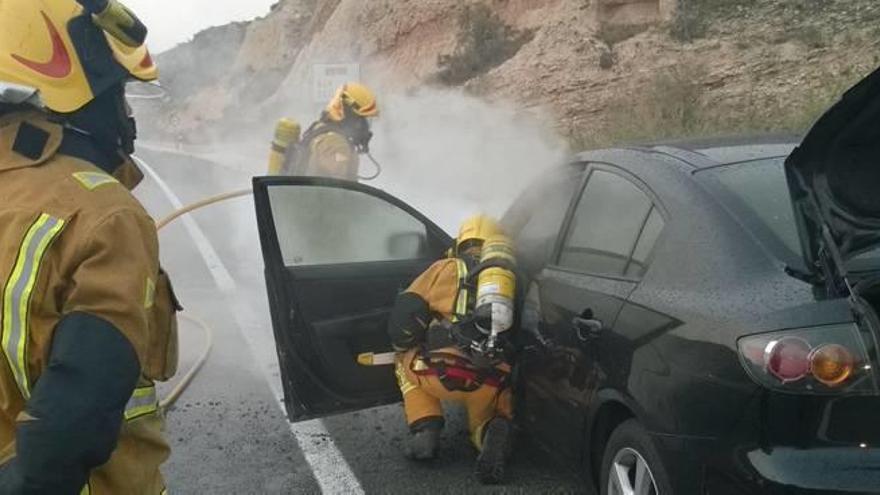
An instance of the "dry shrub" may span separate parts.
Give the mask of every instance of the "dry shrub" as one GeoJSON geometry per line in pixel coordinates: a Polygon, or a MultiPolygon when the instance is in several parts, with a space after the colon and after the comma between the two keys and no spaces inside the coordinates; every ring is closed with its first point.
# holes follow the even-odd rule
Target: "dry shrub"
{"type": "Polygon", "coordinates": [[[607,125],[600,131],[575,130],[570,138],[571,148],[576,151],[598,147],[689,138],[770,133],[803,133],[853,84],[864,75],[860,69],[843,74],[819,73],[808,87],[796,88],[783,94],[766,94],[756,88],[745,94],[723,101],[713,100],[703,82],[707,72],[704,66],[692,63],[684,63],[669,68],[655,75],[646,89],[620,99],[609,107],[607,125]]]}
{"type": "Polygon", "coordinates": [[[709,23],[703,8],[699,6],[699,3],[692,0],[681,0],[675,13],[675,15],[669,27],[670,36],[676,40],[684,43],[688,43],[700,38],[705,37],[709,23]]]}
{"type": "Polygon", "coordinates": [[[612,47],[617,44],[647,30],[650,26],[646,24],[624,25],[612,25],[603,25],[599,30],[596,37],[605,43],[608,47],[612,47]]]}
{"type": "Polygon", "coordinates": [[[825,35],[819,27],[812,25],[807,25],[791,32],[791,38],[811,49],[816,49],[825,47],[827,43],[825,35]]]}
{"type": "Polygon", "coordinates": [[[641,97],[633,98],[629,95],[611,107],[613,112],[610,118],[606,140],[617,142],[649,140],[700,133],[705,125],[706,106],[705,101],[705,88],[702,83],[707,71],[701,64],[683,63],[669,67],[653,76],[647,90],[643,92],[641,97]]]}
{"type": "Polygon", "coordinates": [[[728,15],[740,8],[754,6],[757,0],[678,0],[675,16],[669,26],[669,33],[675,39],[686,44],[707,36],[708,30],[712,22],[723,16],[728,15]]]}
{"type": "Polygon", "coordinates": [[[438,59],[438,71],[435,77],[436,81],[448,85],[460,85],[500,65],[515,55],[523,45],[532,39],[533,33],[529,31],[521,31],[506,25],[490,7],[481,3],[475,3],[463,7],[459,13],[458,24],[457,44],[452,54],[441,55],[438,59]]]}

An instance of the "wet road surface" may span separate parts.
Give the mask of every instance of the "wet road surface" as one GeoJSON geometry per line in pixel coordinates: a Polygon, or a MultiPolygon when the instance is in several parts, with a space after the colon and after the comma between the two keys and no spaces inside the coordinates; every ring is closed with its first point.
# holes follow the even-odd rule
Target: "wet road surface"
{"type": "MultiPolygon", "coordinates": [[[[214,347],[205,367],[168,414],[168,436],[174,452],[164,470],[171,494],[408,493],[592,493],[582,481],[525,441],[520,442],[509,470],[509,482],[503,487],[481,487],[472,473],[475,453],[468,443],[463,412],[451,407],[438,461],[430,464],[415,464],[405,460],[399,452],[407,434],[400,405],[377,408],[290,426],[280,407],[280,382],[267,304],[252,199],[248,196],[193,213],[188,221],[178,220],[160,232],[161,258],[185,311],[206,321],[214,332],[214,347]]],[[[153,170],[135,193],[157,220],[172,212],[174,200],[187,204],[214,194],[250,187],[250,173],[194,157],[141,147],[138,156],[153,170]]],[[[181,319],[181,376],[203,351],[206,339],[199,328],[181,319]]]]}

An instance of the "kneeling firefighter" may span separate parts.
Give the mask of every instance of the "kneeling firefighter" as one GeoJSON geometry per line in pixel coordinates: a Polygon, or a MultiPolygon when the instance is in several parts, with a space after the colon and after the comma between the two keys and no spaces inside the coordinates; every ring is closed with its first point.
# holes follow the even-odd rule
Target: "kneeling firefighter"
{"type": "Polygon", "coordinates": [[[378,105],[374,93],[362,84],[351,82],[340,87],[319,118],[300,136],[300,126],[294,120],[282,119],[277,124],[269,161],[269,174],[333,177],[354,181],[359,179],[360,154],[369,154],[369,145],[372,135],[368,119],[378,116],[378,105]]]}
{"type": "Polygon", "coordinates": [[[176,304],[167,276],[160,268],[156,225],[130,191],[143,177],[131,159],[136,128],[125,99],[124,83],[132,77],[146,82],[157,78],[157,70],[144,44],[146,29],[131,12],[114,0],[0,0],[0,330],[0,494],[160,495],[166,491],[159,466],[169,457],[154,381],[170,379],[177,366],[176,304]]]}
{"type": "Polygon", "coordinates": [[[403,397],[406,419],[411,431],[407,455],[417,461],[435,458],[439,434],[445,423],[441,401],[461,402],[466,407],[471,441],[479,451],[476,472],[483,483],[499,483],[503,481],[506,462],[511,450],[513,429],[512,418],[512,395],[510,385],[511,336],[514,320],[516,278],[514,272],[515,260],[509,241],[490,217],[477,216],[463,222],[451,257],[437,261],[418,277],[396,301],[390,320],[389,329],[392,344],[397,352],[396,374],[403,397]]]}

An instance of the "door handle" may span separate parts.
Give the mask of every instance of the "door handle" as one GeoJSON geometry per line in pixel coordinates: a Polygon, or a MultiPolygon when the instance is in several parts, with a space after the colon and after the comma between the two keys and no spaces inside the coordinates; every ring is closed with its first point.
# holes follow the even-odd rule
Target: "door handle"
{"type": "Polygon", "coordinates": [[[572,319],[572,325],[577,337],[580,342],[588,342],[599,338],[605,329],[603,321],[593,318],[586,318],[579,316],[577,316],[572,319]]]}

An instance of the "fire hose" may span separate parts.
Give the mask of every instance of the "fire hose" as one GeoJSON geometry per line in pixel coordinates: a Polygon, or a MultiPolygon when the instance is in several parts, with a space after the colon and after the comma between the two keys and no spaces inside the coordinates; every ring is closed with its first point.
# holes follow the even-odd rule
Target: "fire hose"
{"type": "MultiPolygon", "coordinates": [[[[213,347],[213,332],[210,326],[202,319],[182,312],[180,316],[203,330],[205,341],[205,348],[194,364],[167,395],[160,402],[160,408],[165,411],[176,403],[179,398],[190,385],[207,360],[213,347]]],[[[191,204],[170,214],[156,223],[157,231],[165,227],[176,219],[188,213],[213,204],[252,194],[251,189],[246,189],[217,195],[191,204]]]]}
{"type": "Polygon", "coordinates": [[[182,313],[180,316],[184,319],[188,320],[203,330],[205,337],[205,349],[196,362],[184,376],[164,398],[160,401],[159,405],[161,409],[167,411],[168,408],[174,405],[179,398],[191,383],[206,361],[210,354],[213,344],[213,332],[206,322],[197,317],[182,313]]]}

